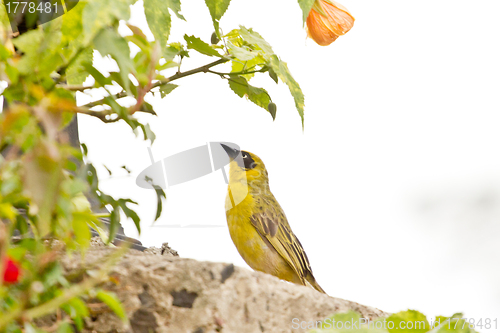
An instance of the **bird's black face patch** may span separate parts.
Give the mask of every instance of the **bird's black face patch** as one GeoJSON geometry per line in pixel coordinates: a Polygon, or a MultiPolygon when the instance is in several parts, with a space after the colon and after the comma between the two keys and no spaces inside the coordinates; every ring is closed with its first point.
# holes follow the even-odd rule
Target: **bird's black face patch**
{"type": "Polygon", "coordinates": [[[246,170],[250,170],[256,167],[256,163],[255,162],[249,153],[245,151],[241,151],[241,158],[238,158],[236,159],[238,166],[246,170]]]}

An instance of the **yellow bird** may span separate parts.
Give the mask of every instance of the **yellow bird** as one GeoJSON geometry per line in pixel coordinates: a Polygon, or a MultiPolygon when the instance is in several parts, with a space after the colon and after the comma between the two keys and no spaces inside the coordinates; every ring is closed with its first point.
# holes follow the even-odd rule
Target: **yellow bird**
{"type": "Polygon", "coordinates": [[[229,185],[225,204],[226,208],[226,214],[230,235],[238,251],[244,260],[252,269],[270,274],[287,281],[302,285],[308,285],[321,292],[326,293],[315,280],[306,254],[301,244],[292,231],[284,212],[270,190],[269,186],[268,173],[262,160],[256,155],[221,144],[230,159],[229,185]]]}

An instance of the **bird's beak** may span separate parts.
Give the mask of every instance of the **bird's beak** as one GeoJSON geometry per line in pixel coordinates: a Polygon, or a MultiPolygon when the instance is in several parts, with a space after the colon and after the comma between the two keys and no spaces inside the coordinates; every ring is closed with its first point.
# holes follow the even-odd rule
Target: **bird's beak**
{"type": "Polygon", "coordinates": [[[235,159],[240,153],[240,151],[231,147],[228,146],[224,144],[221,144],[221,145],[226,152],[229,157],[231,161],[235,159]]]}

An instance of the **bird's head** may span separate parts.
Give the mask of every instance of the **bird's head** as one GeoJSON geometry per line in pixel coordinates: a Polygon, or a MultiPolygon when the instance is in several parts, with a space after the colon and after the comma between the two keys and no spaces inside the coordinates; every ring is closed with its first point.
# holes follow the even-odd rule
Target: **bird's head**
{"type": "Polygon", "coordinates": [[[254,181],[264,182],[267,183],[268,179],[268,173],[262,160],[256,155],[246,151],[235,149],[226,145],[222,144],[221,145],[228,155],[230,159],[230,182],[241,181],[246,180],[249,184],[254,181]]]}

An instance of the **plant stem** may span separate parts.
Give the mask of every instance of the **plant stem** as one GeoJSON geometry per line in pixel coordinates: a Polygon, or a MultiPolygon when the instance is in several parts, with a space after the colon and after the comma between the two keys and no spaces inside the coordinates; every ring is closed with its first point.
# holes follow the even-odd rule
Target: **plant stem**
{"type": "MultiPolygon", "coordinates": [[[[175,80],[191,75],[202,72],[207,73],[211,67],[227,62],[231,59],[227,58],[221,58],[221,59],[200,67],[184,72],[178,72],[166,79],[155,83],[151,85],[150,90],[154,88],[159,87],[175,80]]],[[[105,98],[83,105],[83,107],[90,108],[99,105],[104,104],[105,98]]],[[[112,96],[116,99],[126,97],[127,93],[123,91],[112,96]]]]}

